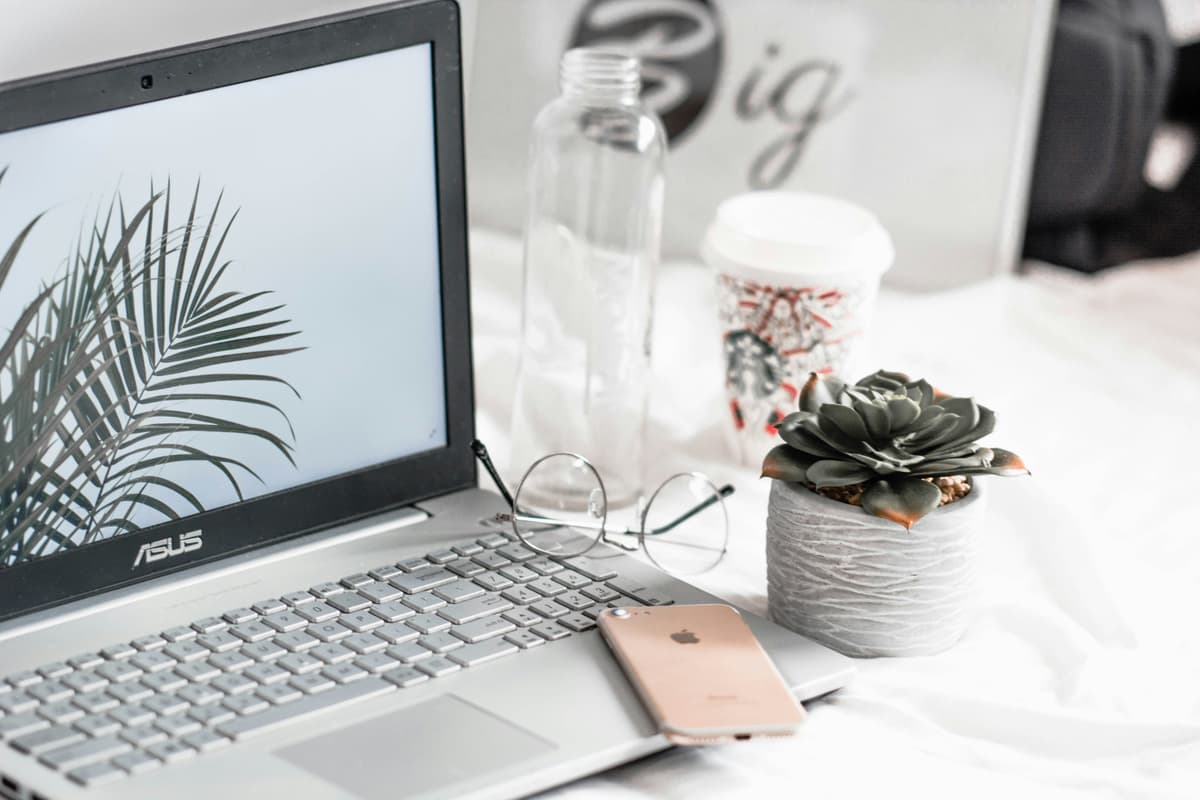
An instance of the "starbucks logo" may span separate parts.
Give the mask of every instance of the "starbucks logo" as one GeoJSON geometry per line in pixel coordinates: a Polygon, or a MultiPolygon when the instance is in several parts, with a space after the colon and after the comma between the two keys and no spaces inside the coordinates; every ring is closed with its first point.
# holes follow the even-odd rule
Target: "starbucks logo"
{"type": "Polygon", "coordinates": [[[674,142],[694,124],[709,103],[715,88],[721,61],[721,29],[712,0],[589,0],[582,11],[572,36],[571,46],[610,47],[638,56],[643,62],[643,99],[662,119],[670,142],[674,142]]]}

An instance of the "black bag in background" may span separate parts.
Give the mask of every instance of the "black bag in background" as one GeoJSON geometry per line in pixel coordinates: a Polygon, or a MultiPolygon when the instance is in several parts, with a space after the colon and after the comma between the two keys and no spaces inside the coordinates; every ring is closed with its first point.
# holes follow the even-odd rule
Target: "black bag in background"
{"type": "Polygon", "coordinates": [[[1199,61],[1194,45],[1179,58],[1182,69],[1172,89],[1176,54],[1159,0],[1062,0],[1055,32],[1031,188],[1024,256],[1091,272],[1135,259],[1180,255],[1200,248],[1200,158],[1193,163],[1174,189],[1165,192],[1145,184],[1143,171],[1151,138],[1169,105],[1172,114],[1193,125],[1200,116],[1200,98],[1195,91],[1199,61]]]}

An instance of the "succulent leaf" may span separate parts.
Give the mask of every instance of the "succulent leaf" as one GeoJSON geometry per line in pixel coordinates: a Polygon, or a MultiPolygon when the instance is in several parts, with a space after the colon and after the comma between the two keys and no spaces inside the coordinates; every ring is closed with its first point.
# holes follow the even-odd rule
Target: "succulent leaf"
{"type": "Polygon", "coordinates": [[[891,431],[900,432],[916,421],[920,413],[920,405],[907,397],[899,397],[887,401],[887,410],[891,419],[891,431]]]}
{"type": "Polygon", "coordinates": [[[892,477],[873,480],[867,484],[862,497],[862,507],[870,514],[896,522],[910,530],[912,526],[924,516],[937,508],[940,502],[941,492],[938,487],[929,482],[914,477],[892,477]]]}
{"type": "Polygon", "coordinates": [[[830,381],[822,379],[818,373],[812,371],[800,392],[799,399],[799,407],[800,411],[817,412],[822,404],[834,402],[837,389],[830,385],[830,381]]]}
{"type": "MultiPolygon", "coordinates": [[[[820,413],[822,422],[827,420],[839,434],[844,436],[853,443],[869,441],[871,437],[863,420],[851,407],[833,403],[827,403],[821,407],[820,413]]],[[[822,429],[828,432],[828,428],[822,424],[822,429]]]]}
{"type": "Polygon", "coordinates": [[[853,405],[854,409],[864,422],[871,440],[881,440],[886,438],[891,431],[891,422],[886,409],[874,404],[868,399],[856,400],[853,405]]]}
{"type": "Polygon", "coordinates": [[[873,470],[863,465],[851,462],[832,460],[822,460],[816,462],[807,469],[807,481],[820,488],[844,486],[866,481],[876,474],[873,470]]]}
{"type": "Polygon", "coordinates": [[[765,457],[762,468],[762,476],[790,482],[803,482],[807,480],[806,473],[808,468],[819,459],[801,452],[783,443],[775,447],[765,457]]]}

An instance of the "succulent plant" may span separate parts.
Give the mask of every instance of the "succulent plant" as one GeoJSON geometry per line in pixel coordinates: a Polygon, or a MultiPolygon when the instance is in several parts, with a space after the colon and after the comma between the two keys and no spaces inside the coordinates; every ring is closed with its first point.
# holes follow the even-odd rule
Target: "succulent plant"
{"type": "Polygon", "coordinates": [[[763,476],[821,489],[862,484],[861,506],[867,513],[899,523],[907,529],[941,504],[941,491],[927,477],[1028,474],[1021,458],[1009,451],[980,445],[977,440],[993,432],[995,413],[970,398],[950,396],[936,390],[926,380],[912,380],[905,374],[881,370],[850,385],[836,378],[811,374],[799,395],[799,411],[785,417],[776,428],[785,443],[774,448],[763,461],[763,476]]]}

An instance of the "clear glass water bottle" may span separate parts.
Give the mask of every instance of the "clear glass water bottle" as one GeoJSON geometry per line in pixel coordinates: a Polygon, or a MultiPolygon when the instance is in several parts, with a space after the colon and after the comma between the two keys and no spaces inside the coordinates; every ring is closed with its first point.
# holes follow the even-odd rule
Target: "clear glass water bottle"
{"type": "MultiPolygon", "coordinates": [[[[539,113],[532,129],[530,199],[525,235],[522,340],[512,423],[512,470],[516,477],[537,458],[554,451],[575,451],[588,457],[603,474],[610,507],[633,504],[639,497],[643,479],[643,442],[648,394],[654,278],[660,251],[666,140],[661,120],[640,102],[640,66],[636,57],[584,48],[567,51],[561,61],[561,95],[539,113]]],[[[561,486],[525,487],[561,497],[574,483],[565,475],[561,486]]]]}

